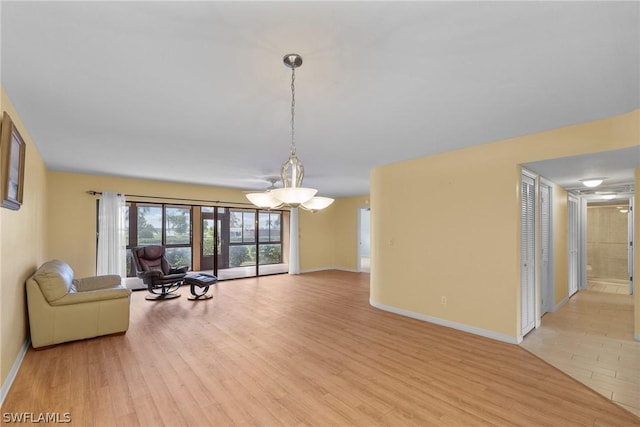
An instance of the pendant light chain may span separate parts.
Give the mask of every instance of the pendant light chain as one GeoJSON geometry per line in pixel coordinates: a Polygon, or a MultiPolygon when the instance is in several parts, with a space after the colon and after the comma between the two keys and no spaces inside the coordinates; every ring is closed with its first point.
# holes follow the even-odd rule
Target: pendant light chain
{"type": "Polygon", "coordinates": [[[292,96],[291,107],[291,154],[295,156],[296,152],[295,139],[295,126],[294,128],[295,120],[295,68],[292,68],[291,89],[292,96]]]}

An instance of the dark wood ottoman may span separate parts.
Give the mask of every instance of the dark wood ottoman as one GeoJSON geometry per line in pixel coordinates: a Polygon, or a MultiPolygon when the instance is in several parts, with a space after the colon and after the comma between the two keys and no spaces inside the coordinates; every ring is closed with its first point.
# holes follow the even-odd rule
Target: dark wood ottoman
{"type": "Polygon", "coordinates": [[[212,298],[212,295],[207,294],[209,287],[217,282],[217,277],[213,275],[208,274],[196,273],[188,273],[184,279],[184,283],[189,285],[190,287],[191,296],[187,299],[192,300],[201,300],[208,299],[212,298]]]}

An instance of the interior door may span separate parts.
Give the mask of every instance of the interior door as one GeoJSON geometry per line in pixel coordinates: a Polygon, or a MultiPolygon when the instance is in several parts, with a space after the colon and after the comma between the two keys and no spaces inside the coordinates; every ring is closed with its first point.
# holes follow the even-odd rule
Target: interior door
{"type": "Polygon", "coordinates": [[[214,270],[215,239],[216,235],[215,230],[214,207],[201,207],[201,242],[200,265],[200,270],[214,270]]]}
{"type": "Polygon", "coordinates": [[[535,179],[527,174],[523,173],[521,177],[521,335],[524,336],[535,327],[535,208],[535,179]]]}

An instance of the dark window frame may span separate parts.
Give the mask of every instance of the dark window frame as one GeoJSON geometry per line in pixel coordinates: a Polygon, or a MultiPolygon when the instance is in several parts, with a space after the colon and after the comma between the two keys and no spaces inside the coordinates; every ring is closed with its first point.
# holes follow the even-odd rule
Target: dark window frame
{"type": "MultiPolygon", "coordinates": [[[[193,249],[194,215],[195,208],[214,208],[214,212],[218,212],[220,208],[225,209],[228,215],[233,210],[249,212],[254,212],[254,224],[255,242],[244,242],[244,227],[242,227],[242,241],[238,242],[227,242],[228,246],[239,245],[255,244],[257,253],[259,253],[260,245],[275,245],[279,244],[282,249],[283,241],[283,230],[284,210],[267,210],[228,206],[183,204],[179,203],[159,203],[135,201],[126,201],[126,207],[129,219],[127,224],[128,228],[128,241],[126,247],[129,258],[131,248],[138,246],[138,207],[143,206],[158,207],[162,207],[162,245],[168,248],[191,248],[191,264],[188,268],[192,269],[195,254],[193,249]],[[189,243],[177,244],[166,244],[166,207],[189,208],[189,243]],[[260,242],[259,229],[259,218],[261,213],[278,214],[280,217],[279,241],[270,240],[267,242],[260,242]]],[[[98,243],[99,215],[99,198],[96,202],[96,248],[98,243]]],[[[135,277],[135,271],[133,271],[133,267],[130,262],[126,277],[135,277]]],[[[260,264],[257,259],[256,266],[256,276],[258,276],[258,267],[265,264],[260,264]]],[[[217,228],[215,228],[216,232],[214,240],[217,243],[220,238],[217,234],[217,228]]],[[[219,219],[216,213],[214,223],[215,224],[219,219]]],[[[271,231],[269,231],[269,239],[271,239],[271,231]]],[[[281,252],[281,263],[283,257],[281,252]]],[[[243,226],[244,224],[244,214],[243,216],[243,226]]],[[[200,248],[202,251],[202,243],[200,248]]]]}
{"type": "MultiPolygon", "coordinates": [[[[193,205],[160,203],[142,202],[136,202],[132,201],[126,203],[129,219],[129,238],[126,248],[129,252],[133,247],[142,246],[138,239],[138,209],[141,207],[148,207],[161,208],[162,215],[161,222],[161,240],[160,244],[167,249],[182,248],[189,248],[191,253],[190,256],[191,262],[188,267],[191,269],[193,265],[193,205]],[[189,243],[167,243],[167,226],[166,222],[167,214],[167,208],[188,208],[189,214],[189,232],[188,230],[189,239],[189,243]]],[[[135,277],[135,272],[131,265],[127,274],[130,277],[135,277]]]]}

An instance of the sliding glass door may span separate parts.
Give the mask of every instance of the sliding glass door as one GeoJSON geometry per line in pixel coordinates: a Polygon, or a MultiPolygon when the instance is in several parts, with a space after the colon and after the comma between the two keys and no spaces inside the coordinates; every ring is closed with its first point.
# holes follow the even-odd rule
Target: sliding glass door
{"type": "Polygon", "coordinates": [[[284,263],[283,244],[283,212],[260,211],[258,214],[258,245],[259,275],[265,275],[270,274],[283,273],[288,271],[288,265],[284,263]]]}
{"type": "Polygon", "coordinates": [[[216,252],[215,244],[216,240],[214,210],[216,208],[210,207],[201,207],[201,241],[199,270],[214,270],[214,255],[216,252]]]}
{"type": "Polygon", "coordinates": [[[217,275],[221,278],[231,278],[252,277],[257,275],[257,268],[256,255],[257,251],[256,236],[256,211],[247,209],[225,208],[218,208],[217,232],[219,241],[219,262],[217,266],[217,275]]]}
{"type": "Polygon", "coordinates": [[[253,277],[259,275],[283,273],[288,272],[288,265],[284,262],[283,251],[283,211],[258,211],[254,209],[228,208],[218,207],[202,213],[202,254],[201,268],[215,270],[214,274],[222,280],[232,278],[253,277]]]}

